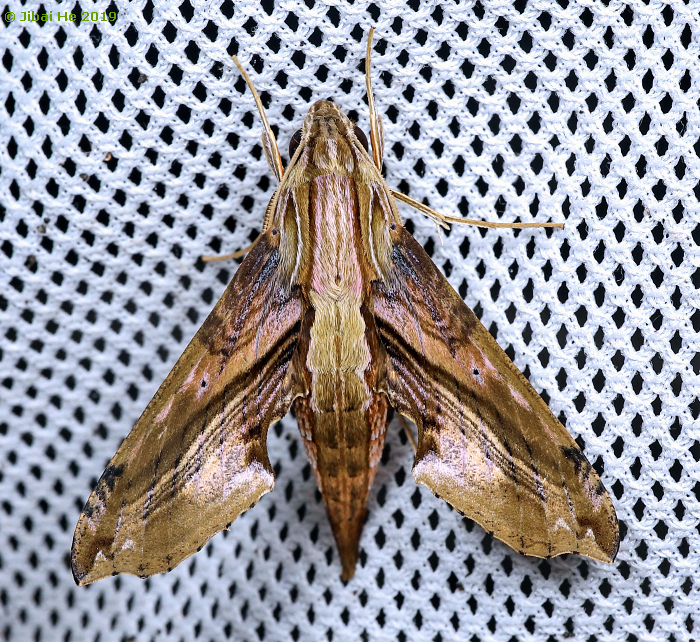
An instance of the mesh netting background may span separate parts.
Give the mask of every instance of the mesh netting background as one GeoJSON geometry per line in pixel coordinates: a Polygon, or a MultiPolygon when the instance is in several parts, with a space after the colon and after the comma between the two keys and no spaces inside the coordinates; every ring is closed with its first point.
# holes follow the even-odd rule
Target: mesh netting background
{"type": "Polygon", "coordinates": [[[411,2],[215,2],[142,0],[99,4],[6,5],[17,17],[0,28],[0,631],[3,640],[397,640],[689,640],[700,631],[700,429],[700,205],[700,23],[695,2],[483,1],[468,5],[411,2]],[[412,448],[393,420],[373,490],[356,576],[344,586],[331,531],[291,415],[269,431],[269,451],[277,476],[276,490],[173,572],[144,581],[127,575],[78,589],[69,572],[69,548],[78,513],[106,464],[236,270],[236,262],[203,264],[200,256],[239,250],[256,237],[274,184],[260,147],[260,124],[252,99],[229,56],[236,53],[251,72],[284,151],[312,101],[331,97],[366,130],[368,123],[363,68],[367,29],[377,26],[373,63],[376,100],[386,128],[387,182],[442,212],[492,220],[564,221],[565,231],[486,231],[456,226],[440,241],[433,223],[402,207],[410,230],[579,441],[613,497],[624,536],[613,566],[570,555],[547,561],[517,555],[411,480],[412,448]],[[118,11],[117,23],[57,20],[57,11],[118,11]],[[21,22],[22,12],[52,10],[52,22],[21,22]]]}

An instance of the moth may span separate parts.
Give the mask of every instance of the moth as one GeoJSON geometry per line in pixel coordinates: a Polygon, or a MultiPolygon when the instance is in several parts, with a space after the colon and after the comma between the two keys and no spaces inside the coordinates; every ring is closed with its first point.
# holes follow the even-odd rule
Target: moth
{"type": "Polygon", "coordinates": [[[396,200],[408,202],[441,224],[475,222],[442,215],[389,188],[382,176],[383,129],[373,101],[369,65],[372,35],[370,30],[366,57],[371,149],[363,132],[330,101],[316,101],[290,143],[290,165],[285,169],[259,97],[243,67],[235,60],[250,87],[263,120],[263,149],[279,184],[267,208],[262,230],[222,296],[107,467],[85,505],[75,530],[71,558],[73,576],[80,586],[120,572],[144,577],[171,570],[274,488],[274,478],[266,447],[267,428],[294,407],[305,449],[326,507],[339,553],[343,580],[353,577],[369,493],[381,455],[391,407],[417,424],[418,436],[413,471],[414,479],[518,552],[544,558],[573,552],[606,562],[614,560],[619,544],[618,522],[611,499],[578,445],[409,233],[400,220],[396,200]]]}

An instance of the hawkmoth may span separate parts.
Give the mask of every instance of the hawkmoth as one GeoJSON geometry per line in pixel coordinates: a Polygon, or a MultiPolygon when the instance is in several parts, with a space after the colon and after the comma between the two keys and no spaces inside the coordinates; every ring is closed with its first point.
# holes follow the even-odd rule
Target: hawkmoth
{"type": "Polygon", "coordinates": [[[346,581],[354,574],[368,496],[383,447],[390,406],[418,426],[413,478],[517,551],[542,558],[573,552],[607,562],[614,560],[619,544],[618,523],[611,499],[580,448],[402,224],[395,200],[410,202],[441,224],[467,221],[441,215],[389,188],[382,176],[383,130],[373,102],[369,66],[372,30],[366,56],[371,148],[363,132],[330,101],[315,102],[291,142],[289,166],[285,169],[259,97],[239,61],[263,120],[263,149],[279,184],[267,209],[260,234],[222,296],[107,467],[85,505],[75,531],[71,559],[75,581],[81,585],[121,572],[147,576],[172,569],[274,488],[274,479],[266,448],[267,428],[294,407],[302,439],[329,516],[346,581]]]}

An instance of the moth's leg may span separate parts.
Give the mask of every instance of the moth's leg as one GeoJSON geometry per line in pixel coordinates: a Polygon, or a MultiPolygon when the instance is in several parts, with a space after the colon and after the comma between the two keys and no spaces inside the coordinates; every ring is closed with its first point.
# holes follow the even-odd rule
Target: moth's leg
{"type": "Polygon", "coordinates": [[[375,109],[371,84],[371,67],[370,62],[371,56],[372,42],[374,31],[374,26],[369,31],[366,56],[366,83],[370,116],[370,138],[371,142],[373,159],[377,168],[381,171],[383,161],[384,143],[384,132],[381,118],[377,113],[375,109]]]}
{"type": "Polygon", "coordinates": [[[410,428],[403,415],[397,413],[399,421],[400,422],[409,442],[411,445],[415,453],[417,453],[417,444],[410,428]]]}
{"type": "Polygon", "coordinates": [[[413,207],[441,226],[447,228],[449,223],[470,225],[487,228],[514,228],[518,229],[529,228],[564,228],[564,223],[501,223],[482,221],[444,215],[421,203],[395,190],[390,188],[391,195],[398,200],[413,207]]]}
{"type": "Polygon", "coordinates": [[[202,261],[207,262],[224,260],[241,258],[243,256],[248,253],[259,239],[262,234],[259,234],[257,238],[250,245],[245,248],[233,253],[225,255],[211,256],[202,256],[202,261]]]}
{"type": "MultiPolygon", "coordinates": [[[[284,172],[284,168],[274,133],[272,131],[266,116],[264,108],[257,92],[252,82],[247,73],[238,60],[236,56],[233,57],[234,62],[243,75],[245,80],[253,95],[262,120],[264,129],[262,135],[262,140],[264,152],[269,165],[278,181],[281,181],[284,172]]],[[[262,230],[265,231],[265,226],[262,230]]]]}

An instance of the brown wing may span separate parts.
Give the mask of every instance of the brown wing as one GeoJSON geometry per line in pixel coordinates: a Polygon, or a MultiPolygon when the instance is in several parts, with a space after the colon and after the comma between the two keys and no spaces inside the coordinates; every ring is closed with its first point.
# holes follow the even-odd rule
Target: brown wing
{"type": "Polygon", "coordinates": [[[608,563],[615,558],[619,542],[618,522],[610,497],[579,447],[530,385],[408,232],[400,227],[394,238],[393,271],[388,287],[375,281],[373,293],[374,311],[379,331],[388,353],[388,394],[391,405],[414,421],[419,429],[419,442],[413,470],[414,478],[518,552],[545,558],[573,551],[608,563]]]}
{"type": "Polygon", "coordinates": [[[109,464],[87,502],[76,528],[72,550],[72,570],[77,583],[83,585],[112,574],[127,573],[143,576],[168,571],[196,551],[274,487],[274,476],[267,457],[266,440],[268,426],[286,413],[292,399],[288,366],[297,343],[301,306],[297,295],[288,293],[278,277],[278,255],[274,233],[264,234],[242,263],[229,286],[109,464]]]}

